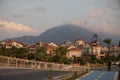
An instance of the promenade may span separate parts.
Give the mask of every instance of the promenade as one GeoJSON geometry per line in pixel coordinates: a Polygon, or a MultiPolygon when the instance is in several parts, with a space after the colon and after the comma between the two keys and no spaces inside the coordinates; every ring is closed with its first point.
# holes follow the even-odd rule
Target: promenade
{"type": "Polygon", "coordinates": [[[114,72],[102,71],[91,71],[91,72],[78,79],[75,80],[118,80],[118,72],[114,72]]]}

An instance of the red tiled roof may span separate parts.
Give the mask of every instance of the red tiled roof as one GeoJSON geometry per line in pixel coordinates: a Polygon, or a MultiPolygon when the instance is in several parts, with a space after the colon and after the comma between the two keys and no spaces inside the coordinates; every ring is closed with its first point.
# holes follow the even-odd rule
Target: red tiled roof
{"type": "Polygon", "coordinates": [[[80,51],[82,49],[78,48],[73,48],[69,49],[69,51],[80,51]]]}
{"type": "Polygon", "coordinates": [[[28,45],[27,48],[36,48],[36,45],[34,44],[30,44],[32,45],[28,45]]]}

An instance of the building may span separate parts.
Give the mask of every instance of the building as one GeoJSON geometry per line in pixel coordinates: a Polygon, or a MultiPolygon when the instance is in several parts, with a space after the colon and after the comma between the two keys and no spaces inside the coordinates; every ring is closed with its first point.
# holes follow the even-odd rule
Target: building
{"type": "Polygon", "coordinates": [[[115,56],[116,57],[120,55],[120,47],[118,46],[113,46],[115,47],[111,47],[110,50],[110,56],[115,56]]]}
{"type": "Polygon", "coordinates": [[[75,46],[84,46],[85,42],[81,39],[76,39],[74,42],[75,46]]]}
{"type": "Polygon", "coordinates": [[[28,49],[28,53],[35,53],[36,51],[37,46],[35,43],[31,44],[25,47],[28,49]]]}
{"type": "Polygon", "coordinates": [[[77,58],[80,58],[82,55],[82,50],[79,48],[72,46],[71,46],[67,48],[68,50],[67,54],[66,55],[67,58],[69,59],[73,57],[73,56],[77,58]]]}
{"type": "Polygon", "coordinates": [[[1,42],[0,43],[0,47],[10,48],[14,47],[19,48],[23,48],[24,46],[24,44],[16,41],[14,40],[6,40],[1,42]]]}
{"type": "Polygon", "coordinates": [[[54,50],[60,47],[59,46],[59,45],[56,44],[52,42],[48,44],[46,48],[47,49],[47,53],[49,56],[53,56],[54,50]]]}
{"type": "Polygon", "coordinates": [[[105,53],[103,53],[103,51],[102,46],[98,45],[92,45],[91,48],[91,55],[94,55],[97,59],[101,59],[105,58],[105,53]]]}
{"type": "Polygon", "coordinates": [[[35,53],[36,52],[38,48],[43,47],[46,49],[46,54],[50,55],[48,56],[53,56],[53,51],[60,46],[56,45],[58,44],[53,43],[53,42],[48,44],[44,42],[40,42],[38,43],[34,43],[30,45],[29,45],[26,47],[29,51],[29,53],[35,53]]]}
{"type": "Polygon", "coordinates": [[[92,49],[90,45],[91,44],[86,43],[85,44],[82,49],[82,55],[85,56],[90,56],[92,53],[92,49]]]}

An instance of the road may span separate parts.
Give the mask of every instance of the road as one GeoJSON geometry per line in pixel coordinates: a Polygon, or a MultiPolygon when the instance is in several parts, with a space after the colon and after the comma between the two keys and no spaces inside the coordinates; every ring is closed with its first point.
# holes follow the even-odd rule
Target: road
{"type": "MultiPolygon", "coordinates": [[[[47,70],[42,70],[28,69],[24,69],[10,68],[0,68],[0,80],[46,80],[47,78],[47,77],[51,71],[47,70]]],[[[101,75],[103,74],[98,72],[100,71],[102,71],[104,75],[105,71],[107,71],[107,67],[98,67],[96,68],[92,68],[91,70],[95,72],[97,71],[97,73],[93,73],[96,74],[101,74],[101,75]]],[[[71,72],[56,71],[53,71],[53,73],[54,77],[69,73],[71,72]]],[[[112,66],[112,70],[111,68],[112,73],[109,74],[110,73],[106,73],[108,74],[110,75],[108,76],[115,74],[115,72],[119,70],[120,69],[116,66],[112,66]]],[[[84,80],[89,80],[87,79],[81,79],[84,80]]],[[[111,79],[107,79],[105,80],[109,80],[111,79]]],[[[97,77],[98,75],[95,76],[97,77]]]]}
{"type": "Polygon", "coordinates": [[[92,71],[92,72],[85,76],[78,79],[76,80],[116,80],[117,79],[116,75],[118,74],[116,72],[112,72],[102,71],[92,71]]]}
{"type": "Polygon", "coordinates": [[[118,76],[119,67],[114,65],[111,67],[111,71],[107,71],[107,66],[101,67],[91,68],[91,72],[78,79],[75,80],[115,80],[119,77],[118,76]]]}
{"type": "MultiPolygon", "coordinates": [[[[10,68],[6,68],[4,69],[0,69],[0,80],[46,80],[48,75],[49,75],[51,71],[47,70],[41,70],[27,69],[22,69],[10,68]]],[[[53,71],[53,75],[56,76],[58,76],[69,73],[71,72],[56,71],[53,71]]]]}

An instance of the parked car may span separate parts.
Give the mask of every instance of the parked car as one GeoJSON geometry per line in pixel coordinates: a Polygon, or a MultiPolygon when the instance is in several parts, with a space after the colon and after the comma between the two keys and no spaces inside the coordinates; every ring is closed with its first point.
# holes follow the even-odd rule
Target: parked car
{"type": "Polygon", "coordinates": [[[117,61],[112,62],[113,65],[119,65],[120,63],[117,61]]]}

